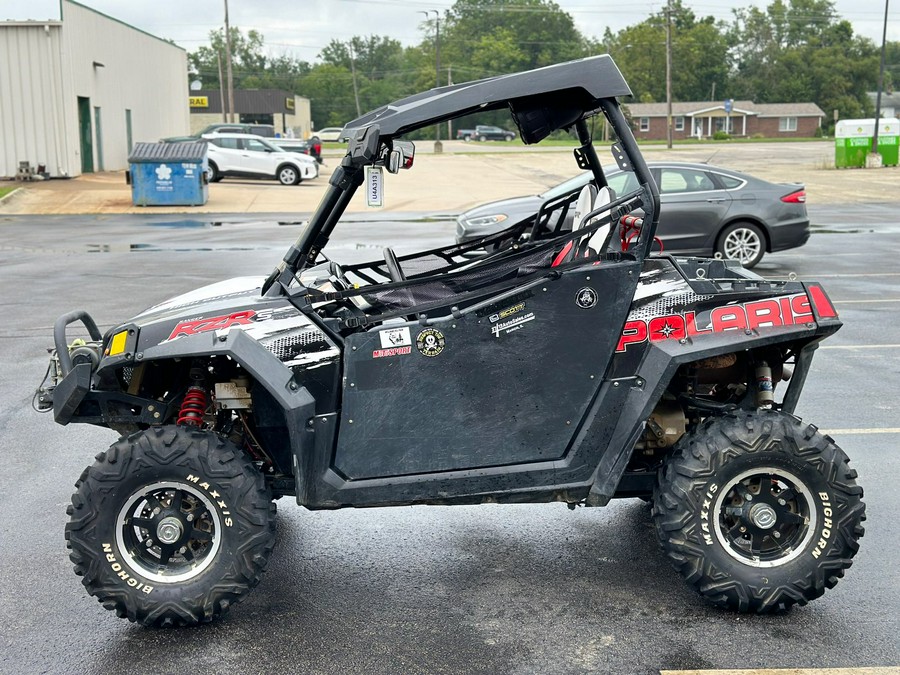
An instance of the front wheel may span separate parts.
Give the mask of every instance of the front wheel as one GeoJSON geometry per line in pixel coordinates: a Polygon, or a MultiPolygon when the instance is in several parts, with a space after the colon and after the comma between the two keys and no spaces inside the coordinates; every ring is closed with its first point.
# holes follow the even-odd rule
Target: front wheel
{"type": "Polygon", "coordinates": [[[487,140],[486,136],[482,135],[478,137],[479,142],[486,142],[487,140]]]}
{"type": "Polygon", "coordinates": [[[835,585],[852,562],[862,535],[865,507],[854,469],[849,468],[847,456],[831,439],[793,417],[776,411],[760,411],[713,418],[681,441],[676,453],[665,465],[653,496],[653,517],[660,542],[674,566],[696,590],[715,604],[742,612],[769,612],[808,602],[835,585]]]}
{"type": "Polygon", "coordinates": [[[65,531],[71,558],[86,590],[119,616],[149,626],[178,626],[199,624],[217,618],[259,582],[275,542],[275,507],[263,477],[249,459],[236,447],[212,433],[178,427],[161,427],[144,431],[119,440],[80,476],[68,512],[71,517],[65,531]]]}
{"type": "Polygon", "coordinates": [[[213,183],[220,182],[223,177],[219,171],[217,165],[213,162],[210,161],[206,171],[208,183],[213,183]]]}
{"type": "Polygon", "coordinates": [[[299,171],[294,166],[286,165],[279,168],[277,176],[279,181],[283,185],[294,185],[299,184],[301,179],[299,171]]]}
{"type": "Polygon", "coordinates": [[[746,268],[752,268],[761,261],[765,252],[765,236],[759,227],[749,222],[742,222],[732,224],[725,228],[719,237],[716,252],[728,260],[738,260],[746,268]]]}

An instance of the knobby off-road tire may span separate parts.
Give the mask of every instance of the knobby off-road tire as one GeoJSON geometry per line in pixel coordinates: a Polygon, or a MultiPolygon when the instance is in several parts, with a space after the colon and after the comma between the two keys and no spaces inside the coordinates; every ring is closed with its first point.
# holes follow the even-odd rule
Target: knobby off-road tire
{"type": "Polygon", "coordinates": [[[793,416],[773,411],[741,413],[707,420],[691,437],[685,437],[660,473],[653,500],[653,518],[662,546],[675,567],[698,592],[716,604],[742,612],[768,612],[805,604],[834,586],[851,564],[864,530],[860,523],[865,519],[862,488],[856,485],[857,472],[849,467],[845,453],[828,437],[793,416]]]}
{"type": "Polygon", "coordinates": [[[170,426],[139,432],[112,444],[78,480],[68,513],[71,517],[65,531],[70,557],[88,592],[119,616],[149,626],[177,626],[198,624],[216,619],[259,582],[275,542],[275,506],[261,474],[237,447],[212,433],[170,426]]]}

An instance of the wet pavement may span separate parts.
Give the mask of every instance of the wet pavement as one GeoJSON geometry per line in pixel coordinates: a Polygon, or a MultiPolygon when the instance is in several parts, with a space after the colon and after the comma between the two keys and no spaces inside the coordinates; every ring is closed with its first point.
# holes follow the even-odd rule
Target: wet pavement
{"type": "MultiPolygon", "coordinates": [[[[0,217],[0,285],[6,322],[0,329],[0,453],[5,461],[0,484],[0,673],[222,672],[287,673],[657,673],[660,669],[883,666],[900,664],[900,568],[896,566],[900,420],[900,235],[897,231],[898,205],[841,205],[809,208],[817,230],[805,247],[768,256],[756,270],[765,276],[822,279],[846,325],[818,352],[797,413],[834,435],[850,456],[866,492],[868,519],[860,553],[838,586],[810,605],[773,617],[741,616],[712,608],[686,586],[659,552],[644,503],[633,500],[616,501],[607,508],[570,511],[563,505],[392,508],[313,513],[279,500],[278,544],[262,584],[221,621],[197,629],[147,630],[116,618],[85,594],[68,560],[62,534],[73,482],[96,453],[116,439],[111,431],[85,426],[61,427],[30,409],[31,395],[45,371],[54,318],[75,308],[89,310],[103,330],[160,300],[226,277],[268,274],[296,236],[304,216],[133,217],[0,217]]],[[[395,219],[386,211],[381,222],[356,221],[340,226],[329,250],[339,262],[379,258],[385,244],[404,250],[440,245],[452,240],[453,222],[427,211],[395,219]]]]}

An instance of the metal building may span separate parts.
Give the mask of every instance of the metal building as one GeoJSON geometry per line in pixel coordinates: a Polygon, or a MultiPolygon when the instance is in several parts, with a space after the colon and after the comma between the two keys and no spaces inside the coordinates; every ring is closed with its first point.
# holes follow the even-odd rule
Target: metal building
{"type": "Polygon", "coordinates": [[[128,156],[135,143],[189,132],[189,108],[184,93],[187,89],[187,53],[181,48],[71,0],[61,0],[61,21],[0,21],[0,177],[14,177],[20,162],[28,161],[32,167],[41,166],[52,177],[70,177],[89,172],[126,169],[128,156]]]}
{"type": "MultiPolygon", "coordinates": [[[[281,89],[234,89],[234,122],[273,125],[275,133],[286,134],[290,128],[298,138],[308,138],[312,132],[310,100],[281,89]]],[[[197,133],[208,125],[227,121],[223,116],[224,90],[200,90],[189,92],[191,133],[197,133]]]]}

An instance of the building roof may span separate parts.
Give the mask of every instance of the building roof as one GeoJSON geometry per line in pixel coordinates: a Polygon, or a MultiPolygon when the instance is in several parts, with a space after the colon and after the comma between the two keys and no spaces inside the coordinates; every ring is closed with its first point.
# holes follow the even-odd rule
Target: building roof
{"type": "MultiPolygon", "coordinates": [[[[240,114],[263,114],[280,113],[293,114],[297,111],[286,104],[289,99],[292,106],[296,96],[290,92],[279,89],[234,89],[234,112],[240,114]]],[[[208,105],[204,107],[191,107],[191,113],[209,113],[218,114],[222,113],[220,90],[216,89],[201,89],[187,93],[191,98],[200,97],[206,97],[208,105]]]]}
{"type": "MultiPolygon", "coordinates": [[[[882,91],[881,102],[881,106],[896,107],[900,107],[900,92],[888,92],[882,91]]],[[[866,93],[873,104],[876,102],[877,92],[871,91],[866,93]]]]}
{"type": "Polygon", "coordinates": [[[755,104],[755,110],[760,117],[781,117],[785,116],[802,117],[824,117],[825,113],[819,106],[814,103],[808,102],[802,103],[791,103],[755,104]]]}
{"type": "MultiPolygon", "coordinates": [[[[785,116],[806,117],[824,117],[825,113],[814,103],[809,102],[793,103],[758,104],[749,100],[734,100],[732,104],[732,113],[754,115],[761,117],[781,117],[785,116]]],[[[724,101],[707,101],[703,102],[672,102],[672,114],[676,116],[693,116],[714,111],[724,111],[724,101]]],[[[667,103],[628,103],[627,107],[633,117],[658,117],[667,115],[667,103]]]]}

